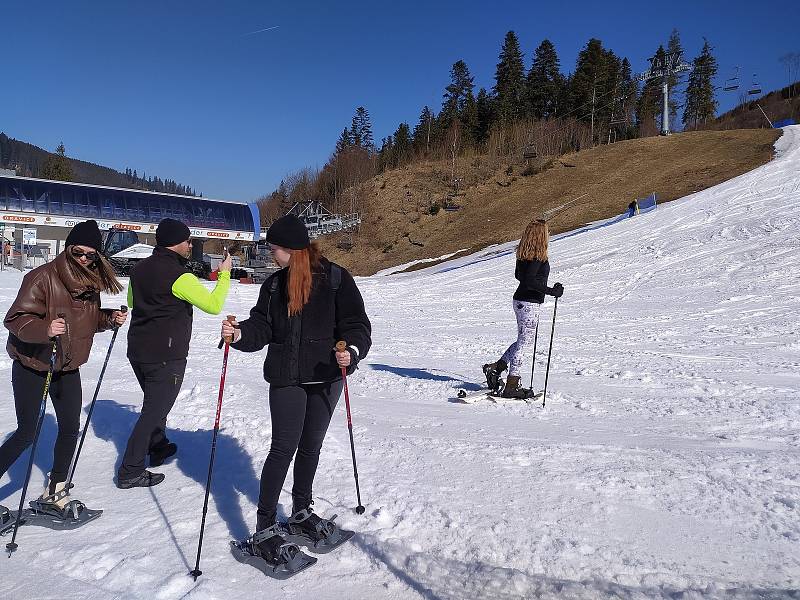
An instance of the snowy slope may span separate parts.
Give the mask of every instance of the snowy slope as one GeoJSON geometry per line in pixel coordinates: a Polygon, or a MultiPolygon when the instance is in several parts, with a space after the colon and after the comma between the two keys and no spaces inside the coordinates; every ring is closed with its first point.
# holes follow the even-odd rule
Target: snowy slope
{"type": "MultiPolygon", "coordinates": [[[[0,597],[53,598],[63,579],[69,597],[171,599],[275,597],[302,599],[643,598],[786,598],[800,586],[800,343],[796,313],[800,310],[800,127],[790,127],[776,145],[776,159],[753,172],[632,219],[559,239],[551,244],[552,281],[562,281],[567,291],[559,304],[547,407],[451,403],[459,387],[478,388],[481,363],[496,359],[513,337],[513,243],[413,273],[359,279],[374,326],[375,347],[350,383],[360,479],[367,515],[357,516],[344,410],[337,410],[323,452],[316,484],[317,511],[338,514],[343,524],[360,531],[354,542],[288,582],[277,583],[233,561],[227,540],[245,535],[254,522],[260,469],[269,447],[269,420],[260,354],[231,353],[213,491],[198,583],[186,575],[194,561],[221,359],[216,347],[219,318],[196,313],[187,383],[170,417],[171,436],[180,446],[178,460],[161,468],[167,481],[151,490],[117,491],[111,478],[142,399],[119,337],[77,475],[76,495],[106,514],[77,532],[21,529],[19,551],[10,559],[0,558],[0,597]]],[[[91,396],[110,336],[101,335],[83,372],[86,402],[91,396]]],[[[0,482],[0,503],[17,504],[25,467],[23,459],[0,482]]],[[[256,286],[234,286],[225,311],[244,317],[259,293],[256,286]]],[[[10,360],[0,362],[7,400],[0,431],[9,433],[15,424],[10,394],[10,360]]],[[[0,273],[0,306],[7,307],[20,284],[18,273],[0,273]]],[[[49,450],[56,432],[49,410],[42,443],[49,450]]],[[[37,452],[36,489],[49,460],[47,451],[37,452]]],[[[541,317],[549,330],[552,301],[541,317]]],[[[545,369],[537,364],[537,386],[545,369]]]]}

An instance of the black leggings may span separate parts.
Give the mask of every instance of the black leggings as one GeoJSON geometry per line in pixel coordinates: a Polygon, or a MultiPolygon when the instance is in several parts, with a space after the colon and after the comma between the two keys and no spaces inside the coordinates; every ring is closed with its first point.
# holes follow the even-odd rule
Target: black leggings
{"type": "Polygon", "coordinates": [[[326,432],[343,387],[343,382],[339,380],[331,383],[307,384],[298,386],[270,387],[269,398],[272,427],[272,438],[270,450],[262,470],[258,508],[257,514],[258,518],[257,529],[268,527],[275,521],[278,501],[292,458],[296,452],[292,493],[294,507],[303,508],[310,504],[312,497],[312,487],[319,460],[320,452],[326,432]]]}
{"type": "MultiPolygon", "coordinates": [[[[80,374],[78,370],[53,373],[49,393],[55,410],[58,426],[58,432],[53,453],[53,463],[51,473],[51,483],[66,481],[68,470],[78,441],[82,403],[82,394],[80,374]]],[[[12,368],[12,386],[14,395],[18,429],[0,446],[0,477],[4,474],[24,451],[33,443],[47,372],[38,371],[25,367],[18,361],[14,361],[12,368]]]]}

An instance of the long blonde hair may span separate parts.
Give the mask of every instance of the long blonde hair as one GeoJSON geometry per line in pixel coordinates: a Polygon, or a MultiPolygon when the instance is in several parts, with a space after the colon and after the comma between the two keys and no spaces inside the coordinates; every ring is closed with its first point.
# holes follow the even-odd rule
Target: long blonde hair
{"type": "Polygon", "coordinates": [[[103,292],[111,294],[116,294],[122,291],[123,287],[117,279],[114,273],[113,268],[104,256],[98,252],[98,259],[94,262],[85,267],[73,256],[71,251],[73,246],[69,245],[65,250],[67,267],[73,279],[88,289],[93,289],[98,292],[103,292]]]}
{"type": "Polygon", "coordinates": [[[313,272],[318,269],[321,256],[320,248],[316,242],[312,242],[308,247],[300,250],[291,250],[288,275],[288,312],[290,316],[300,313],[310,298],[313,280],[313,272]]]}
{"type": "Polygon", "coordinates": [[[525,230],[518,246],[516,254],[518,259],[523,260],[537,260],[543,262],[548,260],[548,248],[549,232],[547,222],[542,219],[534,219],[528,225],[525,230]]]}

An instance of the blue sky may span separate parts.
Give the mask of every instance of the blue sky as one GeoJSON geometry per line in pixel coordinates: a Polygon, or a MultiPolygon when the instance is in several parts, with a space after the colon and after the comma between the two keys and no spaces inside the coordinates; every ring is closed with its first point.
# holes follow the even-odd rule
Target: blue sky
{"type": "MultiPolygon", "coordinates": [[[[401,120],[414,125],[424,104],[438,110],[452,63],[463,58],[475,77],[476,87],[491,88],[500,45],[507,30],[517,32],[529,67],[532,51],[546,37],[555,43],[565,73],[572,70],[578,52],[591,36],[630,61],[635,72],[642,71],[659,43],[665,43],[673,27],[679,29],[688,61],[698,53],[705,35],[711,42],[720,65],[719,83],[739,65],[745,83],[756,73],[764,91],[787,85],[787,73],[777,58],[788,52],[800,52],[800,1],[674,0],[665,14],[656,3],[638,2],[393,2],[360,1],[314,2],[177,1],[75,2],[7,2],[0,6],[3,46],[0,127],[7,135],[53,150],[62,139],[70,156],[122,169],[129,167],[189,185],[209,196],[249,201],[274,189],[284,175],[306,166],[322,166],[358,104],[370,110],[376,140],[392,133],[401,120]]],[[[720,109],[731,108],[737,97],[720,95],[720,109]]]]}

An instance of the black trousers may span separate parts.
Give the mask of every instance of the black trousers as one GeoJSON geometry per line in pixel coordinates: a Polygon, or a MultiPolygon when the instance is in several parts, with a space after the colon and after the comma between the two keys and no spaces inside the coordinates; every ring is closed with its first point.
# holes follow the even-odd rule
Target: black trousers
{"type": "MultiPolygon", "coordinates": [[[[80,374],[78,370],[53,373],[49,393],[57,416],[58,432],[53,452],[53,462],[51,472],[51,482],[62,482],[66,480],[79,435],[82,394],[80,374]]],[[[6,473],[19,456],[33,443],[47,372],[30,369],[24,366],[18,361],[14,361],[12,367],[12,383],[18,427],[16,431],[0,446],[0,476],[6,473]]]]}
{"type": "Polygon", "coordinates": [[[312,487],[319,460],[320,452],[331,418],[343,388],[343,381],[318,384],[306,384],[298,386],[270,387],[269,399],[272,428],[272,438],[270,450],[262,470],[260,485],[260,494],[257,513],[257,529],[262,529],[271,525],[275,522],[279,497],[293,456],[295,457],[292,494],[294,507],[308,507],[312,498],[312,487]]]}
{"type": "Polygon", "coordinates": [[[155,363],[142,363],[130,362],[144,395],[141,413],[130,436],[118,474],[119,479],[131,479],[142,474],[145,469],[145,460],[151,450],[160,449],[167,445],[166,428],[167,417],[174,404],[182,384],[187,363],[186,359],[155,363]]]}

